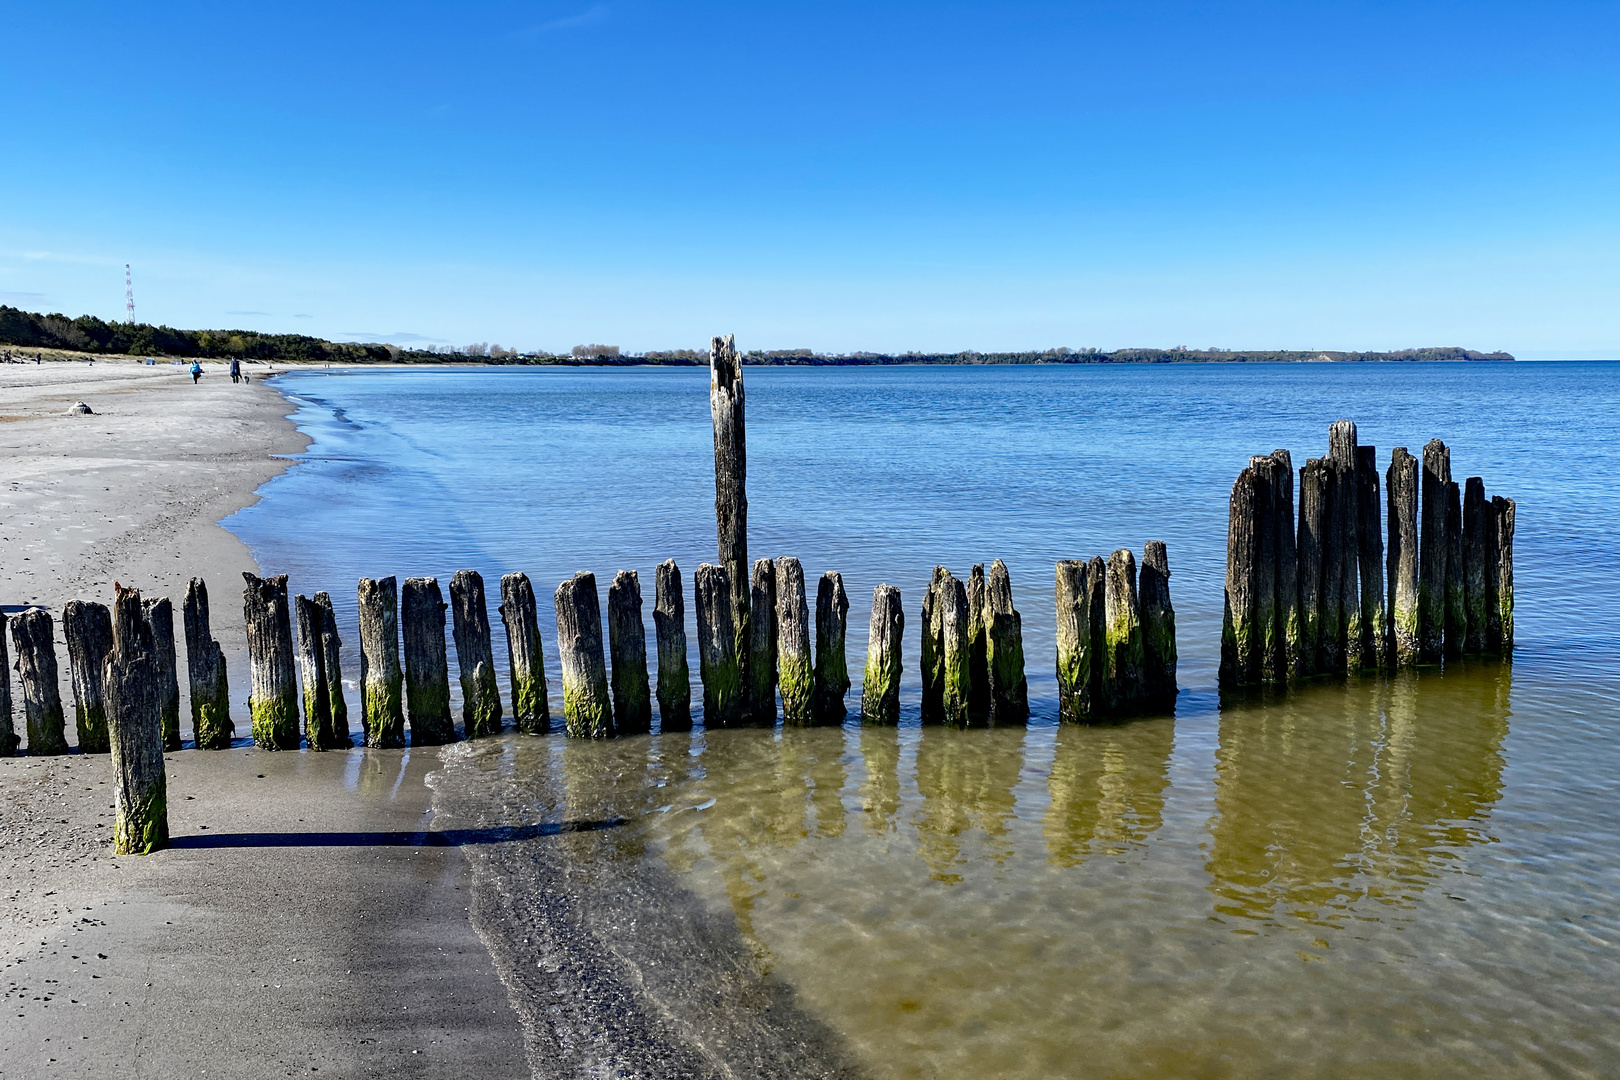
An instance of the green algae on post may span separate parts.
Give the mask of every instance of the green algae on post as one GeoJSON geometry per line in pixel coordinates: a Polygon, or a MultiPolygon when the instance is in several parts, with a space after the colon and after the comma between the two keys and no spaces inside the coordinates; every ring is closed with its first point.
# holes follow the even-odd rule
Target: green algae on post
{"type": "Polygon", "coordinates": [[[984,618],[986,626],[987,662],[990,684],[990,705],[989,722],[996,725],[1022,724],[1027,722],[1029,714],[1021,631],[1021,616],[1014,606],[1008,570],[1003,561],[999,559],[993,561],[986,579],[986,606],[984,618]]]}
{"type": "Polygon", "coordinates": [[[1413,667],[1420,661],[1421,651],[1418,521],[1419,462],[1403,447],[1395,447],[1386,476],[1389,544],[1386,555],[1389,628],[1394,666],[1413,667]]]}
{"type": "Polygon", "coordinates": [[[507,636],[513,719],[518,731],[531,734],[546,734],[550,729],[550,713],[542,643],[532,583],[524,573],[516,572],[504,575],[501,580],[502,601],[499,610],[507,636]]]}
{"type": "Polygon", "coordinates": [[[615,733],[620,735],[646,733],[651,727],[651,699],[647,666],[646,634],[642,611],[642,598],[637,571],[619,570],[609,586],[607,606],[611,677],[615,733]]]}
{"type": "Polygon", "coordinates": [[[1105,598],[1106,643],[1103,656],[1107,667],[1110,711],[1118,714],[1136,711],[1145,696],[1144,668],[1145,657],[1136,587],[1136,563],[1130,549],[1118,549],[1108,560],[1105,598]]]}
{"type": "Polygon", "coordinates": [[[334,749],[347,749],[353,745],[348,722],[348,714],[342,677],[340,653],[341,641],[338,635],[333,607],[328,592],[321,591],[314,594],[313,601],[320,622],[319,641],[322,674],[326,682],[330,717],[329,748],[334,749]]]}
{"type": "Polygon", "coordinates": [[[845,697],[851,685],[847,667],[846,644],[848,601],[840,573],[828,570],[819,581],[816,609],[816,649],[812,696],[812,715],[814,723],[828,725],[841,723],[847,713],[845,697]]]}
{"type": "Polygon", "coordinates": [[[948,726],[964,728],[972,723],[970,705],[972,694],[972,677],[967,596],[963,582],[947,572],[939,583],[936,601],[936,619],[940,627],[939,646],[939,663],[941,674],[941,721],[948,726]]]}
{"type": "Polygon", "coordinates": [[[861,718],[863,723],[871,725],[895,725],[899,718],[899,693],[902,670],[901,649],[904,625],[904,618],[900,590],[887,584],[881,584],[874,588],[867,658],[864,673],[861,700],[861,718]]]}
{"type": "Polygon", "coordinates": [[[286,574],[263,578],[243,571],[246,586],[243,595],[250,669],[249,711],[255,744],[267,750],[296,750],[300,747],[299,712],[286,574]]]}
{"type": "Polygon", "coordinates": [[[150,628],[144,616],[139,591],[118,587],[109,629],[111,641],[103,672],[110,729],[109,741],[114,775],[114,853],[144,855],[169,846],[157,657],[150,628]]]}
{"type": "Polygon", "coordinates": [[[938,606],[941,583],[948,573],[945,567],[936,564],[922,600],[920,616],[920,655],[921,693],[920,714],[922,723],[938,723],[942,720],[943,673],[941,665],[941,630],[938,606]]]}
{"type": "Polygon", "coordinates": [[[180,710],[176,647],[172,604],[166,596],[143,601],[143,614],[153,639],[154,650],[155,675],[165,751],[179,751],[182,747],[179,718],[180,710]]]}
{"type": "Polygon", "coordinates": [[[751,582],[751,644],[747,667],[748,685],[748,718],[752,724],[771,727],[775,723],[778,661],[778,638],[776,592],[776,573],[773,561],[767,558],[754,561],[751,582]]]}
{"type": "Polygon", "coordinates": [[[361,716],[365,747],[400,748],[405,745],[397,585],[395,577],[390,576],[382,579],[360,578],[357,591],[359,632],[361,648],[361,716]]]}
{"type": "Polygon", "coordinates": [[[801,564],[797,558],[786,556],[775,559],[776,575],[779,681],[783,721],[786,726],[809,725],[812,721],[813,670],[810,645],[808,603],[801,564]]]}
{"type": "Polygon", "coordinates": [[[446,639],[446,605],[436,577],[412,577],[405,580],[400,597],[400,622],[404,647],[404,681],[410,728],[410,741],[413,746],[441,745],[456,741],[456,732],[451,712],[446,639]]]}
{"type": "Polygon", "coordinates": [[[1143,679],[1146,704],[1150,709],[1172,711],[1178,692],[1176,679],[1178,658],[1175,634],[1175,616],[1170,596],[1167,548],[1163,541],[1149,541],[1145,546],[1139,577],[1138,598],[1143,645],[1143,679]]]}
{"type": "Polygon", "coordinates": [[[229,712],[229,694],[223,650],[211,635],[208,597],[205,582],[199,578],[191,578],[188,583],[183,608],[183,624],[186,641],[189,695],[194,744],[197,749],[228,749],[235,730],[229,712]]]}
{"type": "Polygon", "coordinates": [[[496,674],[483,580],[478,571],[458,570],[452,577],[450,587],[454,637],[457,653],[459,678],[463,701],[463,728],[467,739],[496,734],[502,730],[503,711],[496,674]]]}
{"type": "Polygon", "coordinates": [[[614,730],[604,652],[600,604],[594,574],[578,571],[573,577],[559,584],[554,596],[563,684],[564,730],[569,737],[586,738],[612,737],[614,730]]]}
{"type": "Polygon", "coordinates": [[[705,727],[732,727],[742,722],[746,705],[742,670],[736,654],[737,639],[733,632],[734,624],[731,608],[731,584],[725,567],[705,563],[699,566],[695,575],[695,601],[701,681],[703,685],[704,717],[705,727]]]}
{"type": "Polygon", "coordinates": [[[1443,653],[1447,609],[1446,588],[1448,546],[1446,541],[1447,491],[1450,480],[1449,451],[1441,440],[1432,439],[1425,446],[1422,454],[1419,628],[1420,660],[1425,663],[1439,662],[1443,653]]]}
{"type": "Polygon", "coordinates": [[[990,681],[988,667],[988,646],[985,621],[986,595],[984,565],[980,563],[971,567],[966,587],[968,610],[969,662],[970,684],[969,711],[971,723],[987,723],[990,709],[990,681]]]}
{"type": "MultiPolygon", "coordinates": [[[[1259,546],[1257,514],[1261,482],[1258,472],[1251,466],[1242,470],[1234,483],[1229,502],[1229,522],[1219,683],[1223,688],[1256,684],[1260,673],[1260,648],[1256,579],[1259,573],[1259,546]]],[[[1115,696],[1110,690],[1106,699],[1111,700],[1115,696]]],[[[1316,462],[1307,463],[1308,472],[1316,462]]],[[[1107,667],[1105,646],[1103,663],[1107,667]]],[[[1305,544],[1300,545],[1303,557],[1305,544]]]]}
{"type": "Polygon", "coordinates": [[[689,730],[692,725],[690,676],[685,625],[684,591],[679,566],[672,560],[666,560],[657,567],[655,579],[655,603],[654,618],[658,657],[658,676],[657,695],[659,706],[661,732],[689,730]]]}
{"type": "Polygon", "coordinates": [[[301,594],[296,594],[293,603],[297,630],[297,657],[302,678],[305,739],[311,751],[330,750],[333,739],[329,686],[324,669],[325,656],[321,644],[322,613],[310,599],[301,594]]]}
{"type": "Polygon", "coordinates": [[[106,606],[98,603],[70,600],[64,606],[62,614],[74,700],[78,747],[81,754],[109,752],[109,740],[102,685],[103,665],[112,646],[112,628],[110,614],[106,606]]]}
{"type": "Polygon", "coordinates": [[[22,692],[29,756],[43,756],[69,753],[65,735],[65,717],[59,694],[59,671],[54,648],[54,623],[48,611],[35,606],[10,619],[12,638],[17,651],[16,667],[22,692]]]}
{"type": "Polygon", "coordinates": [[[1086,562],[1077,560],[1064,560],[1056,563],[1055,589],[1056,605],[1056,670],[1059,699],[1059,719],[1066,722],[1084,722],[1091,719],[1094,707],[1092,695],[1094,681],[1092,671],[1094,660],[1091,632],[1090,593],[1086,562]]]}
{"type": "Polygon", "coordinates": [[[1514,645],[1514,610],[1513,543],[1516,524],[1516,503],[1514,499],[1495,496],[1492,501],[1496,525],[1497,607],[1500,639],[1499,648],[1504,657],[1510,656],[1514,645]]]}

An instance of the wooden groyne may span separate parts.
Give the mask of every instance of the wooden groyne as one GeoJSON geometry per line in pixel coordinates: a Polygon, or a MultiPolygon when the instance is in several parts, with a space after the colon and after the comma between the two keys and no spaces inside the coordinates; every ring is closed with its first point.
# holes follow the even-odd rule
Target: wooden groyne
{"type": "Polygon", "coordinates": [[[1303,678],[1439,663],[1467,656],[1511,654],[1513,499],[1486,499],[1483,479],[1470,476],[1461,488],[1451,478],[1450,450],[1437,438],[1424,446],[1420,462],[1403,447],[1393,449],[1381,491],[1375,447],[1359,445],[1355,424],[1343,419],[1330,426],[1328,455],[1307,460],[1298,471],[1297,518],[1294,471],[1286,449],[1251,458],[1234,483],[1230,503],[1220,680],[1222,688],[1283,685],[1303,678]]]}

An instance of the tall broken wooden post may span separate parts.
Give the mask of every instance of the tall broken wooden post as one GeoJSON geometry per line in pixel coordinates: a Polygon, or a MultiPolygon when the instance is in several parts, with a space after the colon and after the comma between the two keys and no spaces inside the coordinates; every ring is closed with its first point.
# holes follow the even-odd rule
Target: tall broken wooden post
{"type": "Polygon", "coordinates": [[[840,573],[828,570],[819,582],[816,609],[816,650],[812,697],[813,722],[819,724],[837,724],[842,722],[847,713],[845,698],[851,684],[847,668],[846,644],[848,601],[840,573]]]}
{"type": "Polygon", "coordinates": [[[1358,445],[1356,449],[1357,527],[1361,620],[1362,666],[1369,669],[1392,666],[1385,603],[1383,551],[1382,507],[1376,447],[1358,445]]]}
{"type": "Polygon", "coordinates": [[[750,608],[751,630],[750,654],[747,667],[749,721],[756,725],[773,726],[776,718],[778,628],[776,620],[776,571],[772,559],[757,559],[753,564],[750,608]]]}
{"type": "Polygon", "coordinates": [[[1388,608],[1393,655],[1392,664],[1404,667],[1418,664],[1421,653],[1420,591],[1418,530],[1419,462],[1403,447],[1395,447],[1386,477],[1389,544],[1386,557],[1388,576],[1388,608]]]}
{"type": "Polygon", "coordinates": [[[1464,653],[1479,654],[1485,651],[1487,627],[1487,554],[1490,547],[1487,538],[1490,515],[1490,503],[1486,498],[1482,477],[1466,478],[1463,500],[1463,579],[1466,626],[1464,653]]]}
{"type": "Polygon", "coordinates": [[[726,567],[704,563],[699,566],[695,575],[695,601],[701,681],[703,685],[705,726],[712,728],[736,726],[743,720],[746,706],[745,687],[736,651],[737,639],[731,605],[733,593],[726,567]]]}
{"type": "Polygon", "coordinates": [[[297,750],[301,739],[289,601],[286,574],[263,578],[243,571],[246,586],[243,594],[250,667],[249,711],[255,745],[268,750],[297,750]]]}
{"type": "Polygon", "coordinates": [[[29,756],[42,756],[68,753],[69,748],[65,737],[65,717],[59,693],[59,671],[55,653],[53,621],[48,611],[35,607],[26,610],[10,620],[12,638],[17,654],[16,667],[22,692],[29,756]]]}
{"type": "Polygon", "coordinates": [[[1444,656],[1449,659],[1463,656],[1467,625],[1463,556],[1463,530],[1460,485],[1451,481],[1446,488],[1446,556],[1444,656]]]}
{"type": "Polygon", "coordinates": [[[550,730],[550,718],[542,639],[538,622],[536,601],[530,580],[521,571],[504,575],[501,580],[502,601],[499,609],[507,635],[513,717],[517,730],[531,734],[544,734],[550,730]]]}
{"type": "MultiPolygon", "coordinates": [[[[1261,669],[1262,641],[1258,623],[1259,609],[1260,540],[1258,534],[1261,477],[1252,466],[1242,470],[1234,483],[1229,502],[1229,522],[1219,685],[1226,688],[1251,685],[1258,681],[1261,669]]],[[[1313,612],[1306,610],[1307,620],[1313,612]]],[[[1302,489],[1302,509],[1305,496],[1302,489]]]]}
{"type": "Polygon", "coordinates": [[[1422,457],[1419,605],[1419,627],[1420,657],[1423,662],[1439,662],[1443,652],[1446,617],[1446,586],[1448,545],[1446,539],[1447,502],[1450,473],[1449,451],[1439,439],[1432,439],[1424,446],[1422,457]]]}
{"type": "Polygon", "coordinates": [[[1337,487],[1338,497],[1336,542],[1342,550],[1339,583],[1339,606],[1344,670],[1353,672],[1363,667],[1364,645],[1362,591],[1359,585],[1361,550],[1359,527],[1360,520],[1357,429],[1350,420],[1340,420],[1331,425],[1329,434],[1330,454],[1338,473],[1337,487]]]}
{"type": "Polygon", "coordinates": [[[314,594],[313,601],[320,623],[321,670],[327,684],[327,695],[330,712],[330,749],[347,749],[353,746],[348,720],[348,715],[341,670],[341,642],[337,628],[334,609],[329,594],[323,590],[314,594]]]}
{"type": "Polygon", "coordinates": [[[1492,497],[1493,515],[1496,525],[1497,605],[1501,654],[1510,658],[1514,643],[1514,615],[1513,544],[1516,522],[1516,502],[1512,498],[1492,497]]]}
{"type": "Polygon", "coordinates": [[[199,578],[191,578],[188,583],[183,609],[183,623],[186,641],[190,708],[195,748],[200,749],[228,749],[235,730],[229,712],[229,692],[223,651],[211,633],[208,597],[205,582],[199,578]]]}
{"type": "Polygon", "coordinates": [[[999,725],[1026,724],[1029,714],[1020,615],[1014,606],[1009,574],[1003,560],[993,560],[986,579],[986,612],[987,665],[990,683],[990,723],[999,725]]]}
{"type": "Polygon", "coordinates": [[[64,604],[63,625],[69,660],[71,683],[74,694],[77,736],[80,753],[107,753],[110,748],[102,683],[106,658],[112,646],[112,629],[110,613],[103,604],[73,600],[64,604]]]}
{"type": "Polygon", "coordinates": [[[360,578],[358,584],[358,610],[361,651],[361,698],[364,745],[377,748],[399,748],[405,746],[398,616],[397,580],[391,576],[383,579],[360,578]]]}
{"type": "Polygon", "coordinates": [[[655,605],[654,618],[658,657],[658,696],[661,732],[686,731],[692,727],[690,678],[685,621],[684,591],[679,566],[671,559],[658,565],[655,580],[655,605]]]}
{"type": "Polygon", "coordinates": [[[153,640],[156,687],[165,751],[179,751],[182,747],[179,717],[180,713],[180,700],[177,669],[177,657],[172,604],[166,596],[143,601],[143,613],[153,640]]]}
{"type": "Polygon", "coordinates": [[[1059,720],[1065,722],[1085,722],[1091,719],[1094,708],[1092,698],[1094,658],[1091,637],[1090,594],[1086,562],[1078,560],[1064,560],[1056,563],[1055,591],[1056,603],[1056,670],[1059,698],[1059,720]]]}
{"type": "Polygon", "coordinates": [[[488,619],[484,583],[480,574],[472,570],[460,570],[453,575],[450,586],[454,636],[463,701],[463,727],[467,738],[500,734],[503,713],[494,663],[491,627],[488,619]]]}
{"type": "Polygon", "coordinates": [[[619,570],[610,584],[607,607],[615,733],[619,735],[647,733],[651,725],[651,702],[647,662],[646,634],[642,610],[643,603],[637,571],[619,570]]]}
{"type": "Polygon", "coordinates": [[[0,612],[0,757],[8,757],[14,755],[20,745],[20,738],[16,733],[13,716],[13,702],[9,675],[10,667],[5,630],[6,617],[0,612]]]}
{"type": "Polygon", "coordinates": [[[410,724],[410,741],[413,746],[443,745],[457,740],[451,711],[446,638],[446,604],[436,577],[412,577],[405,580],[400,599],[400,621],[403,639],[405,695],[410,724]]]}
{"type": "Polygon", "coordinates": [[[809,725],[812,721],[813,668],[809,632],[808,603],[801,564],[796,557],[780,557],[775,560],[776,575],[779,681],[784,725],[790,726],[809,725]]]}
{"type": "Polygon", "coordinates": [[[600,607],[594,574],[579,572],[558,586],[554,597],[558,634],[558,645],[562,671],[565,733],[572,737],[599,738],[614,735],[604,652],[600,607]]]}
{"type": "Polygon", "coordinates": [[[303,594],[296,594],[293,601],[297,634],[297,654],[302,683],[305,740],[312,751],[324,751],[330,748],[333,740],[329,685],[324,668],[325,656],[321,641],[323,617],[315,603],[303,594]]]}
{"type": "Polygon", "coordinates": [[[746,670],[752,643],[750,584],[747,535],[745,408],[742,362],[732,335],[711,338],[711,376],[710,395],[715,463],[716,515],[719,563],[727,572],[730,611],[734,624],[732,653],[746,689],[748,683],[746,670]]]}
{"type": "Polygon", "coordinates": [[[147,623],[138,591],[118,587],[111,624],[111,642],[103,673],[114,778],[114,853],[144,855],[169,846],[158,666],[151,630],[147,623]]]}
{"type": "Polygon", "coordinates": [[[880,584],[874,590],[869,632],[868,654],[864,673],[861,703],[862,723],[877,725],[896,725],[899,717],[899,691],[902,671],[901,654],[904,620],[900,590],[886,584],[880,584]]]}
{"type": "MultiPolygon", "coordinates": [[[[1177,650],[1175,634],[1175,617],[1170,594],[1167,549],[1163,541],[1150,541],[1145,545],[1139,580],[1138,597],[1143,645],[1143,675],[1145,703],[1151,709],[1165,711],[1173,709],[1177,694],[1177,650]]],[[[1291,513],[1283,510],[1278,514],[1283,523],[1282,532],[1291,536],[1291,513]]],[[[1282,649],[1286,662],[1286,639],[1282,649]]],[[[1286,503],[1290,508],[1293,501],[1290,497],[1286,503]]],[[[1279,572],[1279,589],[1283,575],[1279,572]]],[[[1286,619],[1278,619],[1286,627],[1286,619]]]]}

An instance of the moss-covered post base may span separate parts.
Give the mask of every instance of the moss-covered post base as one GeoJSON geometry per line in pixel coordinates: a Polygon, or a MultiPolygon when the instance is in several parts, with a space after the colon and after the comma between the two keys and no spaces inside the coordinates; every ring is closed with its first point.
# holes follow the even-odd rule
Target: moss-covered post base
{"type": "Polygon", "coordinates": [[[498,734],[503,728],[503,714],[496,673],[484,583],[480,574],[472,570],[460,570],[453,575],[450,586],[454,638],[457,651],[459,675],[463,699],[463,726],[467,738],[498,734]]]}
{"type": "Polygon", "coordinates": [[[737,638],[731,605],[732,599],[731,583],[726,567],[704,563],[699,566],[695,575],[695,601],[705,726],[715,728],[736,726],[743,722],[746,712],[746,701],[741,666],[736,653],[737,638]]]}
{"type": "Polygon", "coordinates": [[[812,694],[813,723],[820,725],[841,724],[847,714],[845,698],[851,684],[848,674],[846,647],[848,601],[840,573],[828,570],[819,582],[816,610],[816,652],[812,694]]]}
{"type": "Polygon", "coordinates": [[[357,593],[361,658],[361,717],[364,745],[377,748],[402,748],[405,744],[405,725],[398,611],[398,592],[396,578],[392,576],[380,579],[359,579],[357,593]]]}
{"type": "Polygon", "coordinates": [[[1175,616],[1170,596],[1167,548],[1163,541],[1149,541],[1145,546],[1139,579],[1138,598],[1143,646],[1143,685],[1145,707],[1155,711],[1173,711],[1177,693],[1177,654],[1175,616]]]}
{"type": "Polygon", "coordinates": [[[1014,607],[1009,574],[1003,560],[993,561],[986,579],[986,608],[984,617],[987,646],[987,667],[990,685],[990,703],[989,722],[996,725],[1027,724],[1029,713],[1021,630],[1021,616],[1014,607]]]}
{"type": "Polygon", "coordinates": [[[107,753],[110,747],[102,683],[104,664],[112,646],[112,630],[110,614],[105,605],[72,599],[63,606],[63,626],[69,660],[71,683],[74,695],[78,745],[80,753],[107,753]]]}
{"type": "Polygon", "coordinates": [[[661,732],[687,731],[692,727],[690,674],[688,661],[683,582],[678,565],[672,560],[666,560],[656,569],[654,622],[658,661],[657,691],[661,732]]]}
{"type": "Polygon", "coordinates": [[[222,649],[211,634],[208,596],[205,581],[193,577],[188,583],[183,609],[183,623],[186,641],[189,693],[194,745],[198,749],[228,749],[235,731],[230,717],[230,704],[225,660],[222,649]]]}
{"type": "Polygon", "coordinates": [[[779,683],[783,721],[786,726],[804,726],[812,723],[813,669],[809,631],[809,609],[802,567],[795,557],[780,557],[775,560],[776,575],[779,683]]]}
{"type": "MultiPolygon", "coordinates": [[[[564,731],[570,737],[593,738],[611,737],[614,731],[603,643],[600,603],[594,575],[580,571],[570,579],[559,584],[554,597],[563,683],[564,731]]],[[[730,624],[726,628],[726,640],[730,640],[730,624]]]]}
{"type": "Polygon", "coordinates": [[[108,707],[110,742],[114,774],[114,853],[143,855],[169,846],[158,663],[151,631],[143,612],[139,592],[118,587],[111,624],[111,646],[104,667],[104,687],[108,707]]]}
{"type": "Polygon", "coordinates": [[[899,718],[899,690],[902,671],[901,650],[904,622],[900,590],[886,584],[880,584],[874,590],[869,632],[868,654],[864,673],[861,700],[861,718],[863,723],[871,725],[895,725],[899,718]]]}
{"type": "Polygon", "coordinates": [[[457,740],[451,711],[447,661],[445,603],[436,577],[412,577],[405,580],[401,593],[400,620],[403,641],[405,697],[410,725],[410,739],[413,746],[443,745],[457,740]]]}
{"type": "Polygon", "coordinates": [[[617,571],[609,588],[608,601],[608,640],[612,667],[611,676],[615,734],[622,735],[647,733],[651,726],[651,698],[647,665],[646,633],[642,611],[643,601],[637,571],[617,571]]]}
{"type": "Polygon", "coordinates": [[[551,721],[542,642],[537,616],[537,607],[531,583],[524,573],[509,573],[501,578],[502,601],[499,609],[507,635],[513,718],[517,730],[531,734],[544,734],[550,730],[551,721]]]}

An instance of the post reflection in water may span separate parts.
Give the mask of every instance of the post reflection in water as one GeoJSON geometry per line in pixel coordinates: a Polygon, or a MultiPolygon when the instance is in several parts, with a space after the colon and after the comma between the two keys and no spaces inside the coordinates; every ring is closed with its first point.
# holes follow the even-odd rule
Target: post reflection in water
{"type": "Polygon", "coordinates": [[[900,736],[898,728],[887,726],[862,727],[859,738],[860,750],[865,770],[865,779],[860,792],[866,832],[875,835],[885,834],[893,829],[901,805],[899,772],[900,736]]]}
{"type": "Polygon", "coordinates": [[[926,725],[921,731],[916,758],[916,782],[923,801],[917,820],[918,852],[934,880],[954,884],[961,881],[962,835],[970,830],[980,830],[988,842],[983,855],[999,863],[1014,852],[1006,827],[1015,809],[1014,789],[1023,765],[1023,728],[956,729],[926,725]]]}
{"type": "Polygon", "coordinates": [[[1411,908],[1424,887],[1456,862],[1465,848],[1486,840],[1485,823],[1502,790],[1503,743],[1508,727],[1511,668],[1506,664],[1482,663],[1440,672],[1404,672],[1391,678],[1304,689],[1278,701],[1244,703],[1223,708],[1219,723],[1213,844],[1207,863],[1217,914],[1273,924],[1286,917],[1329,926],[1343,925],[1361,900],[1411,908]]]}
{"type": "Polygon", "coordinates": [[[1043,823],[1048,862],[1059,867],[1075,867],[1092,854],[1117,855],[1142,843],[1161,826],[1174,736],[1174,719],[1164,718],[1114,726],[1063,725],[1057,732],[1055,754],[1048,780],[1049,803],[1043,823]]]}

